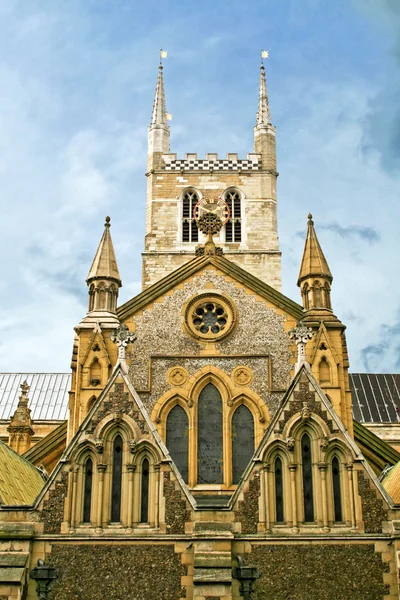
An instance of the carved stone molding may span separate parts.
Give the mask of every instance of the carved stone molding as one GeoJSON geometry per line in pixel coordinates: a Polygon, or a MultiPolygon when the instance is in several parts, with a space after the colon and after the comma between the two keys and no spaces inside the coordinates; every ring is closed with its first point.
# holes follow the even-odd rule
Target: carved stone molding
{"type": "Polygon", "coordinates": [[[170,385],[179,387],[185,384],[189,376],[188,372],[185,368],[180,366],[176,366],[169,369],[167,373],[167,381],[170,385]]]}
{"type": "Polygon", "coordinates": [[[235,368],[232,372],[232,378],[236,385],[243,386],[247,386],[252,382],[253,378],[253,372],[249,367],[240,365],[235,368]]]}

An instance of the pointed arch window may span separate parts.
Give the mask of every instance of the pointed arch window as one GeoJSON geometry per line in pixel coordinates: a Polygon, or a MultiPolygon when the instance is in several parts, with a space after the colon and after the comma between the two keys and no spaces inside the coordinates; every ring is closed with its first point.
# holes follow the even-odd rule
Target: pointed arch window
{"type": "Polygon", "coordinates": [[[322,357],[322,358],[319,365],[319,378],[320,384],[325,383],[325,384],[330,382],[331,378],[330,373],[330,368],[328,363],[325,357],[322,357]]]}
{"type": "Polygon", "coordinates": [[[254,451],[254,419],[249,409],[243,403],[235,411],[232,418],[232,480],[233,484],[238,484],[244,470],[251,459],[254,451]]]}
{"type": "Polygon", "coordinates": [[[342,504],[341,493],[340,470],[340,463],[337,457],[335,456],[332,461],[332,478],[333,488],[334,508],[334,512],[335,522],[342,522],[342,504]]]}
{"type": "Polygon", "coordinates": [[[301,441],[302,465],[303,491],[304,515],[304,522],[310,522],[314,521],[314,511],[313,490],[312,467],[311,442],[310,438],[308,434],[304,434],[301,441]]]}
{"type": "Polygon", "coordinates": [[[112,477],[111,512],[111,522],[120,522],[121,518],[121,495],[122,473],[123,443],[122,438],[119,434],[115,437],[113,444],[113,458],[112,477]]]}
{"type": "Polygon", "coordinates": [[[282,461],[279,455],[275,460],[274,477],[275,475],[275,495],[276,517],[276,522],[279,523],[284,522],[284,509],[283,486],[283,474],[282,461]]]}
{"type": "Polygon", "coordinates": [[[198,483],[203,484],[214,484],[223,483],[223,434],[222,401],[221,394],[213,384],[208,383],[200,393],[198,401],[198,483]]]}
{"type": "Polygon", "coordinates": [[[199,200],[199,196],[196,191],[192,190],[188,190],[184,192],[182,200],[182,242],[198,242],[198,230],[196,222],[193,215],[194,208],[196,204],[199,200]]]}
{"type": "Polygon", "coordinates": [[[91,504],[92,496],[93,474],[93,467],[92,458],[87,458],[84,469],[84,491],[83,514],[83,523],[90,523],[91,519],[91,504]]]}
{"type": "Polygon", "coordinates": [[[141,500],[140,523],[148,523],[149,521],[148,514],[149,516],[149,473],[150,469],[149,462],[147,458],[145,458],[142,463],[142,470],[141,493],[141,500]]]}
{"type": "Polygon", "coordinates": [[[166,444],[171,456],[180,472],[185,483],[188,483],[188,440],[189,428],[188,417],[185,411],[180,405],[176,405],[169,413],[167,418],[166,437],[166,444]]]}
{"type": "Polygon", "coordinates": [[[242,242],[242,216],[241,197],[239,192],[235,190],[230,190],[225,193],[224,198],[225,202],[228,204],[230,211],[230,218],[225,226],[225,242],[242,242]]]}

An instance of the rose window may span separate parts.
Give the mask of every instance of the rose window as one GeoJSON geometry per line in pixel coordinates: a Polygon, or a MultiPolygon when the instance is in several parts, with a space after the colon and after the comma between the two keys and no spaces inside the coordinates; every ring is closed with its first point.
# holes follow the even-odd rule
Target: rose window
{"type": "Polygon", "coordinates": [[[187,333],[196,338],[207,341],[212,341],[224,337],[230,333],[236,322],[236,310],[231,300],[216,294],[205,293],[196,296],[189,301],[185,308],[184,322],[187,333]]]}

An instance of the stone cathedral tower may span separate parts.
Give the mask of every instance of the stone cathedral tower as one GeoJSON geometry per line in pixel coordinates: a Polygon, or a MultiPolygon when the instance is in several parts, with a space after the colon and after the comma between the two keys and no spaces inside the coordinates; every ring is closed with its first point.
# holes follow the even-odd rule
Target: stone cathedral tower
{"type": "Polygon", "coordinates": [[[166,106],[163,76],[163,67],[160,63],[151,122],[148,135],[148,158],[145,250],[143,254],[143,288],[148,287],[192,258],[199,243],[204,242],[204,237],[198,230],[193,217],[194,205],[203,197],[222,197],[230,207],[231,217],[215,240],[228,258],[276,289],[281,290],[281,255],[278,244],[276,185],[277,180],[275,130],[271,122],[264,65],[261,65],[258,109],[254,131],[254,152],[248,153],[246,158],[240,158],[234,153],[228,153],[225,159],[209,152],[203,160],[194,153],[186,153],[183,159],[170,152],[170,129],[167,123],[166,106]]]}

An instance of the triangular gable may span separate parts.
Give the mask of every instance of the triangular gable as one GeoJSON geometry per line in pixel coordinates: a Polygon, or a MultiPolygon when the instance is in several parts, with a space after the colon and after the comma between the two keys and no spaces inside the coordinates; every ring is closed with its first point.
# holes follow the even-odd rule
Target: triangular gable
{"type": "Polygon", "coordinates": [[[309,367],[303,364],[295,376],[284,397],[279,408],[272,419],[252,459],[243,473],[242,480],[230,501],[230,506],[234,506],[248,481],[256,464],[262,462],[264,453],[274,434],[283,434],[289,420],[303,410],[309,411],[324,421],[328,430],[333,434],[337,433],[341,435],[342,440],[351,452],[356,462],[362,465],[382,498],[390,506],[394,505],[389,495],[383,487],[355,441],[350,435],[310,371],[309,367]],[[304,388],[299,392],[295,390],[299,385],[304,388]]]}
{"type": "Polygon", "coordinates": [[[333,358],[337,366],[339,364],[340,360],[331,342],[330,337],[323,322],[321,324],[316,335],[312,352],[310,360],[310,363],[313,364],[317,353],[320,348],[321,343],[325,343],[333,358]]]}
{"type": "Polygon", "coordinates": [[[111,364],[110,358],[105,344],[103,335],[100,324],[101,323],[97,322],[94,327],[89,344],[80,364],[83,366],[85,365],[91,352],[95,345],[95,343],[98,343],[102,351],[104,357],[108,362],[108,364],[111,364]]]}
{"type": "Polygon", "coordinates": [[[238,282],[246,286],[254,292],[288,313],[298,320],[302,318],[304,314],[303,308],[298,304],[277,290],[262,281],[238,265],[229,260],[223,256],[205,256],[194,258],[146,289],[135,297],[127,302],[117,309],[117,316],[122,321],[163,295],[208,265],[212,265],[238,282]]]}
{"type": "Polygon", "coordinates": [[[109,415],[118,418],[118,413],[125,414],[127,409],[130,416],[138,426],[142,433],[148,434],[161,453],[163,462],[167,462],[191,506],[195,508],[195,500],[189,491],[158,432],[138,394],[124,371],[124,366],[118,362],[106,386],[93,405],[63,454],[59,463],[51,475],[47,483],[35,501],[34,508],[38,506],[56,479],[63,467],[69,460],[79,445],[85,441],[90,434],[94,432],[97,426],[103,418],[109,415]],[[115,385],[122,385],[127,391],[121,388],[113,389],[115,385]]]}

